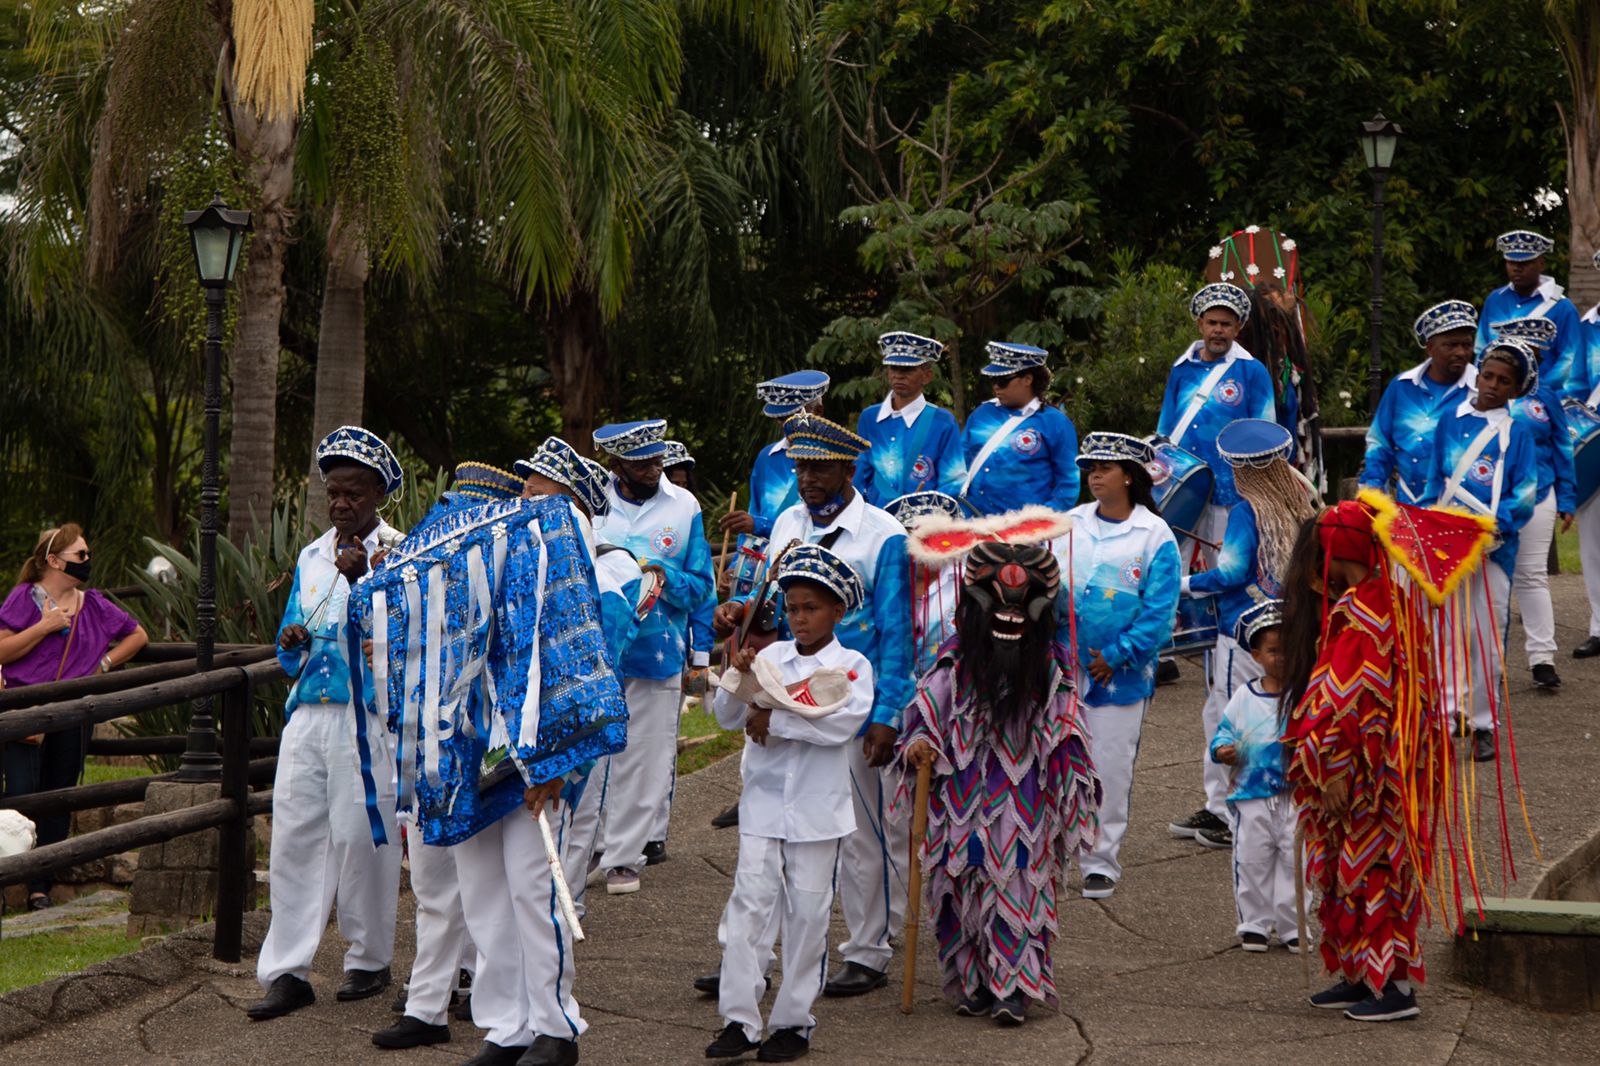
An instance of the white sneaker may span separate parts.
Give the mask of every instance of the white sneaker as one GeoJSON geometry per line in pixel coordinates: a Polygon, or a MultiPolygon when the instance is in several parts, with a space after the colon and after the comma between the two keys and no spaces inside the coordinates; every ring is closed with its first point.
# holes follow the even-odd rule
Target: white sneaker
{"type": "Polygon", "coordinates": [[[605,879],[607,893],[612,895],[629,894],[640,891],[641,883],[638,872],[632,868],[623,867],[607,871],[605,879]]]}

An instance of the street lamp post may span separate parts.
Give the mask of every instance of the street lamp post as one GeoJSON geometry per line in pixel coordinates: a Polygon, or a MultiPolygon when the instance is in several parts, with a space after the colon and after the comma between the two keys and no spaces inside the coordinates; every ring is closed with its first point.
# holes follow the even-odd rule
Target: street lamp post
{"type": "Polygon", "coordinates": [[[1372,214],[1373,238],[1371,270],[1372,276],[1370,311],[1369,414],[1375,417],[1383,385],[1382,358],[1382,324],[1383,214],[1385,183],[1402,130],[1400,126],[1388,120],[1380,112],[1371,120],[1360,124],[1359,138],[1373,184],[1372,214]]]}
{"type": "MultiPolygon", "coordinates": [[[[211,670],[216,632],[216,543],[220,494],[219,435],[223,320],[227,291],[232,281],[245,233],[251,229],[251,213],[227,208],[218,193],[211,204],[201,210],[186,212],[182,220],[190,233],[199,280],[205,294],[207,318],[204,352],[204,407],[198,595],[196,609],[196,672],[211,670]]],[[[222,761],[217,742],[212,696],[206,694],[193,702],[186,746],[178,774],[180,781],[201,782],[221,780],[222,761]]]]}

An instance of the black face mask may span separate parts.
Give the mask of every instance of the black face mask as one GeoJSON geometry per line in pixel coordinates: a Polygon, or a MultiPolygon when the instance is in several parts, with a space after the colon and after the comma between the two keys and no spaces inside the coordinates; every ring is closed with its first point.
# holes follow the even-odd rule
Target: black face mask
{"type": "Polygon", "coordinates": [[[63,572],[68,576],[80,582],[87,582],[90,576],[91,564],[89,558],[66,562],[63,567],[63,572]]]}

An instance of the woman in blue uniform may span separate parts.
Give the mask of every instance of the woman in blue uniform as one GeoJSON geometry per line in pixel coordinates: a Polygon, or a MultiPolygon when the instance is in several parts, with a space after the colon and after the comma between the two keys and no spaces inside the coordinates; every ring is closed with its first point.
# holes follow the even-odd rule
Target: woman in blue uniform
{"type": "Polygon", "coordinates": [[[1035,504],[1066,512],[1077,503],[1081,478],[1077,465],[1077,431],[1067,415],[1044,398],[1051,379],[1045,349],[1022,344],[996,341],[985,346],[990,361],[980,372],[989,379],[995,397],[970,412],[962,435],[967,472],[960,496],[979,515],[1002,513],[1035,504]]]}

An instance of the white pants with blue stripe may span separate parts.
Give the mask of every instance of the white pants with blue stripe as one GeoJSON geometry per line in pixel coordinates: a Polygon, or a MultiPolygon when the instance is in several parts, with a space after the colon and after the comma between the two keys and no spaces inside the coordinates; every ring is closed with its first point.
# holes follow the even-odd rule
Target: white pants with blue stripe
{"type": "Polygon", "coordinates": [[[1230,768],[1210,759],[1210,746],[1232,694],[1239,686],[1263,676],[1262,669],[1248,650],[1230,636],[1219,635],[1215,649],[1208,654],[1210,681],[1202,715],[1203,734],[1201,758],[1206,810],[1231,825],[1231,817],[1226,798],[1230,788],[1230,768]]]}
{"type": "Polygon", "coordinates": [[[624,687],[629,716],[626,748],[610,757],[611,770],[603,830],[604,855],[601,863],[606,869],[629,868],[637,871],[643,867],[645,845],[652,839],[660,806],[671,794],[675,767],[678,718],[681,702],[681,678],[676,674],[666,679],[625,678],[624,687]]]}
{"type": "Polygon", "coordinates": [[[890,939],[901,934],[908,889],[906,877],[910,830],[908,818],[888,816],[896,785],[884,769],[869,768],[860,738],[847,744],[856,828],[844,841],[840,856],[839,889],[841,908],[849,937],[840,947],[842,959],[879,971],[887,970],[893,955],[890,939]]]}
{"type": "MultiPolygon", "coordinates": [[[[466,927],[480,951],[472,992],[473,1021],[489,1041],[505,1047],[530,1045],[536,1035],[575,1040],[587,1027],[572,993],[574,974],[573,940],[557,903],[552,875],[536,819],[521,805],[504,818],[454,847],[466,927]]],[[[559,849],[567,831],[571,811],[564,803],[550,818],[559,849]]]]}
{"type": "Polygon", "coordinates": [[[586,900],[591,861],[596,860],[602,841],[610,779],[611,757],[598,759],[588,776],[578,803],[571,815],[567,838],[563,846],[563,867],[572,893],[575,909],[581,921],[586,915],[586,900]]]}
{"type": "Polygon", "coordinates": [[[1120,846],[1128,826],[1134,766],[1142,732],[1142,725],[1149,700],[1127,705],[1082,706],[1090,756],[1103,786],[1103,798],[1099,810],[1100,832],[1094,848],[1080,860],[1079,867],[1084,877],[1097,874],[1119,881],[1123,870],[1119,860],[1120,846]]]}
{"type": "Polygon", "coordinates": [[[780,923],[773,918],[782,910],[782,979],[768,1019],[768,1031],[798,1027],[808,1039],[817,1021],[810,1011],[825,981],[828,928],[841,840],[796,842],[742,833],[734,883],[720,927],[724,943],[718,1010],[726,1022],[740,1024],[750,1040],[759,1040],[763,1033],[759,1004],[765,993],[766,967],[780,923]]]}
{"type": "Polygon", "coordinates": [[[1290,794],[1286,792],[1265,798],[1239,800],[1232,803],[1235,818],[1233,860],[1235,896],[1238,921],[1236,932],[1240,935],[1251,932],[1269,936],[1275,932],[1281,942],[1297,937],[1294,873],[1294,840],[1297,822],[1297,809],[1290,794]]]}
{"type": "Polygon", "coordinates": [[[475,952],[465,924],[453,848],[425,844],[414,826],[407,827],[411,887],[416,899],[416,952],[406,992],[406,1014],[429,1025],[447,1024],[450,996],[456,989],[460,969],[475,970],[475,952]]]}

